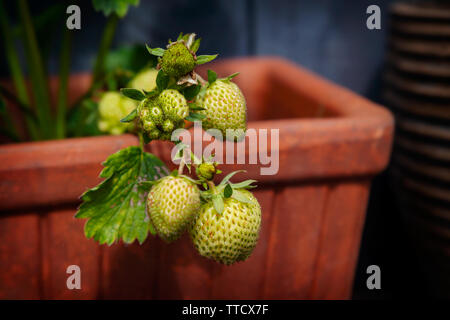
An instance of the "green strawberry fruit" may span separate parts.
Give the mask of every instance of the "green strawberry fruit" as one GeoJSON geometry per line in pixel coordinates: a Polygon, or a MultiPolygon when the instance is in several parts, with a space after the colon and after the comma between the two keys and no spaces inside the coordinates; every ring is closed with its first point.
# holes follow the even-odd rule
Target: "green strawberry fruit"
{"type": "Polygon", "coordinates": [[[179,91],[172,89],[167,89],[162,91],[158,99],[165,116],[169,119],[173,121],[179,121],[183,119],[188,116],[189,112],[189,107],[185,98],[179,91]]]}
{"type": "Polygon", "coordinates": [[[183,177],[166,176],[158,181],[151,189],[148,195],[147,204],[147,209],[151,220],[154,225],[159,236],[164,240],[168,242],[176,240],[182,233],[195,216],[200,206],[200,192],[196,184],[183,177]]]}
{"type": "Polygon", "coordinates": [[[156,80],[158,72],[158,70],[151,68],[147,69],[140,72],[133,78],[129,84],[129,87],[140,90],[151,91],[156,88],[156,80]]]}
{"type": "Polygon", "coordinates": [[[196,218],[190,225],[189,232],[194,245],[198,252],[203,256],[209,258],[226,265],[230,265],[238,261],[242,261],[248,258],[251,254],[256,245],[258,239],[261,223],[261,208],[256,198],[249,191],[240,188],[239,192],[248,198],[248,203],[242,202],[230,197],[223,200],[224,206],[221,215],[216,210],[211,200],[202,205],[196,218]]]}
{"type": "Polygon", "coordinates": [[[121,123],[120,120],[130,113],[135,107],[133,100],[123,96],[119,93],[114,91],[108,91],[103,94],[100,99],[98,106],[99,114],[98,127],[100,131],[116,135],[121,134],[128,130],[132,130],[134,126],[133,123],[121,123]]]}
{"type": "Polygon", "coordinates": [[[232,140],[240,140],[245,134],[247,124],[246,121],[246,103],[245,98],[238,86],[230,80],[226,79],[219,79],[210,84],[206,90],[204,95],[198,95],[196,103],[206,109],[199,112],[206,116],[202,123],[204,129],[206,130],[214,128],[220,130],[225,138],[228,130],[227,129],[231,130],[231,134],[235,137],[228,137],[232,140]]]}
{"type": "Polygon", "coordinates": [[[176,42],[170,45],[165,51],[160,61],[160,65],[162,70],[168,75],[173,77],[178,78],[192,71],[196,64],[195,57],[182,41],[180,42],[176,42]]]}

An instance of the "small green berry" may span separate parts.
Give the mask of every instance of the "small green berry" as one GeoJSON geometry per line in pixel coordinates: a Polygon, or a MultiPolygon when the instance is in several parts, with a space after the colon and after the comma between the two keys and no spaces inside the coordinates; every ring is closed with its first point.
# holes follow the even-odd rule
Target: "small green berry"
{"type": "Polygon", "coordinates": [[[159,138],[161,135],[161,133],[159,129],[157,128],[156,128],[152,129],[153,130],[147,132],[148,136],[151,140],[155,140],[159,138]]]}
{"type": "Polygon", "coordinates": [[[164,53],[162,57],[160,62],[161,68],[167,75],[172,76],[178,78],[192,71],[196,65],[195,58],[183,42],[177,42],[169,47],[164,53]]]}
{"type": "Polygon", "coordinates": [[[197,176],[201,179],[210,181],[211,179],[212,181],[217,171],[216,166],[214,163],[210,163],[206,162],[201,164],[197,167],[196,172],[197,176]]]}
{"type": "Polygon", "coordinates": [[[166,132],[170,132],[170,133],[172,132],[174,128],[174,123],[169,119],[167,119],[163,122],[162,127],[163,131],[166,132]]]}

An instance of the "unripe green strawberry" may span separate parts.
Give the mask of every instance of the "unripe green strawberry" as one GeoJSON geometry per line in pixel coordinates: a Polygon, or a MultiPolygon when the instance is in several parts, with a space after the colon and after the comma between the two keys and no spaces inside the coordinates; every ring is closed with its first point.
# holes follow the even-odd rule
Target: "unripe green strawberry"
{"type": "Polygon", "coordinates": [[[206,162],[204,162],[199,165],[198,165],[196,169],[196,173],[199,178],[203,180],[213,180],[214,177],[217,172],[217,167],[216,163],[206,162]]]}
{"type": "Polygon", "coordinates": [[[162,127],[163,131],[166,132],[172,132],[174,128],[174,123],[169,119],[167,119],[163,122],[162,127]]]}
{"type": "Polygon", "coordinates": [[[169,119],[173,121],[179,121],[183,119],[188,116],[189,112],[189,107],[185,98],[179,91],[172,89],[167,89],[162,91],[158,99],[165,116],[169,119]]]}
{"type": "Polygon", "coordinates": [[[130,99],[121,95],[120,93],[114,91],[110,91],[104,93],[100,99],[98,107],[99,113],[99,117],[98,126],[100,131],[105,132],[116,135],[124,133],[124,132],[133,128],[133,124],[121,123],[120,120],[130,113],[135,107],[134,102],[130,99]]]}
{"type": "Polygon", "coordinates": [[[148,195],[147,207],[150,218],[159,236],[166,241],[169,242],[176,240],[186,228],[195,216],[200,206],[200,192],[196,184],[182,177],[166,176],[158,181],[151,189],[148,195]]]}
{"type": "Polygon", "coordinates": [[[233,130],[237,140],[241,139],[245,133],[247,124],[246,121],[246,103],[245,98],[238,86],[230,80],[226,79],[219,79],[210,84],[203,96],[199,95],[196,102],[206,110],[199,111],[206,116],[202,123],[203,127],[205,130],[214,128],[220,130],[225,138],[227,129],[233,130]]]}
{"type": "Polygon", "coordinates": [[[168,75],[173,77],[178,78],[192,71],[196,64],[195,57],[186,46],[183,42],[176,42],[168,47],[165,51],[160,61],[160,65],[162,70],[168,75]]]}
{"type": "Polygon", "coordinates": [[[153,68],[151,68],[142,71],[137,74],[130,82],[128,87],[140,90],[151,91],[156,88],[156,80],[158,72],[159,71],[153,68]]]}
{"type": "Polygon", "coordinates": [[[221,214],[217,213],[211,200],[202,205],[196,218],[190,226],[189,232],[194,245],[198,252],[203,256],[224,264],[230,265],[238,261],[242,261],[248,258],[251,254],[256,245],[258,239],[261,223],[261,208],[256,198],[249,191],[242,189],[238,190],[249,199],[248,203],[241,202],[233,198],[228,198],[224,199],[224,208],[221,214]]]}
{"type": "Polygon", "coordinates": [[[161,131],[157,128],[156,127],[154,128],[149,131],[147,131],[147,133],[148,137],[152,140],[156,140],[160,138],[161,134],[161,131]]]}

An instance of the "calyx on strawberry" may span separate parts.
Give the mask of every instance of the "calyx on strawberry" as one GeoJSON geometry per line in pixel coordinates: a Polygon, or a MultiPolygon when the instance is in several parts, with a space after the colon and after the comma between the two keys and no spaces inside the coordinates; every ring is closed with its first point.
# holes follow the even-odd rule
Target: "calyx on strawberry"
{"type": "Polygon", "coordinates": [[[147,211],[152,222],[155,227],[157,234],[164,240],[168,242],[176,240],[182,233],[197,213],[201,203],[200,196],[200,192],[196,184],[190,179],[184,176],[178,176],[175,174],[160,179],[153,185],[149,192],[147,200],[147,211]]]}
{"type": "Polygon", "coordinates": [[[141,101],[137,109],[137,113],[140,119],[143,128],[147,133],[148,137],[153,140],[159,139],[164,140],[170,140],[173,130],[184,127],[184,119],[189,113],[189,108],[185,98],[179,91],[172,89],[167,89],[162,91],[159,95],[150,96],[141,101]]]}
{"type": "Polygon", "coordinates": [[[261,209],[257,200],[248,189],[252,188],[253,179],[235,184],[228,181],[235,172],[228,175],[216,188],[211,181],[208,180],[209,190],[202,193],[202,197],[205,201],[189,228],[190,236],[195,247],[202,256],[209,258],[226,265],[230,265],[236,262],[245,260],[250,256],[256,246],[261,225],[261,209]]]}

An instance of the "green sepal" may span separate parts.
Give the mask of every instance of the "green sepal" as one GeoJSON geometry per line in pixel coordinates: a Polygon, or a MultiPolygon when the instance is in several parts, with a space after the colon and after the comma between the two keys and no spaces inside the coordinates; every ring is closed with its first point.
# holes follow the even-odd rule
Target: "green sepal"
{"type": "Polygon", "coordinates": [[[230,184],[227,184],[225,188],[224,189],[223,194],[225,198],[227,198],[231,197],[233,193],[233,189],[230,184]]]}
{"type": "Polygon", "coordinates": [[[212,70],[208,70],[207,72],[208,76],[208,80],[209,84],[211,84],[215,81],[217,80],[217,73],[212,70]]]}
{"type": "Polygon", "coordinates": [[[199,121],[201,121],[206,118],[206,115],[198,113],[190,112],[188,116],[185,119],[192,122],[199,121]]]}
{"type": "Polygon", "coordinates": [[[201,85],[193,85],[185,88],[182,92],[187,101],[190,101],[194,99],[200,91],[201,89],[201,85]]]}
{"type": "Polygon", "coordinates": [[[222,196],[219,194],[213,194],[212,196],[212,200],[214,208],[215,209],[217,213],[222,214],[222,213],[224,209],[224,202],[222,196]]]}
{"type": "Polygon", "coordinates": [[[125,117],[120,120],[120,122],[125,123],[132,122],[137,116],[137,108],[136,108],[125,117]]]}
{"type": "Polygon", "coordinates": [[[179,175],[179,177],[182,177],[187,180],[195,184],[200,184],[201,182],[190,177],[185,175],[179,175]]]}
{"type": "Polygon", "coordinates": [[[144,100],[146,96],[145,95],[141,90],[130,88],[124,88],[120,89],[121,94],[131,99],[138,101],[144,100]]]}
{"type": "Polygon", "coordinates": [[[147,98],[150,98],[159,94],[159,90],[157,89],[155,89],[151,91],[147,91],[143,90],[144,93],[147,98]]]}
{"type": "Polygon", "coordinates": [[[237,72],[235,73],[234,73],[230,75],[225,78],[221,79],[222,80],[226,81],[230,81],[235,77],[241,73],[237,72]]]}
{"type": "Polygon", "coordinates": [[[231,178],[232,177],[236,174],[238,174],[236,173],[246,172],[246,170],[238,170],[230,173],[226,176],[224,178],[218,186],[223,186],[228,183],[231,178]]]}
{"type": "Polygon", "coordinates": [[[195,103],[188,103],[189,109],[193,111],[198,111],[207,110],[203,107],[202,107],[195,103]]]}
{"type": "Polygon", "coordinates": [[[82,201],[75,218],[89,218],[85,225],[85,234],[87,238],[93,238],[101,244],[105,243],[109,245],[121,239],[126,243],[133,243],[136,239],[142,244],[148,236],[148,232],[155,232],[150,220],[146,214],[146,199],[149,185],[140,185],[145,181],[151,181],[159,179],[167,174],[167,168],[161,160],[152,154],[144,152],[137,146],[130,146],[109,156],[103,164],[104,168],[99,175],[104,179],[100,184],[84,193],[81,197],[82,201]]]}
{"type": "Polygon", "coordinates": [[[214,55],[203,55],[197,56],[197,59],[196,64],[199,65],[207,63],[215,59],[218,55],[216,54],[214,55]]]}
{"type": "Polygon", "coordinates": [[[255,180],[248,180],[238,183],[230,183],[233,188],[236,189],[249,189],[257,187],[252,185],[251,184],[258,181],[255,180]]]}
{"type": "Polygon", "coordinates": [[[231,197],[236,200],[245,203],[251,203],[251,200],[245,194],[241,192],[237,189],[234,189],[232,194],[231,197]]]}
{"type": "Polygon", "coordinates": [[[193,43],[191,47],[190,46],[190,50],[194,53],[196,53],[198,50],[200,45],[201,39],[202,38],[197,38],[193,43]]]}
{"type": "Polygon", "coordinates": [[[146,43],[146,48],[148,52],[152,55],[159,57],[162,57],[164,54],[165,50],[161,48],[152,48],[154,49],[150,48],[146,43]]]}

